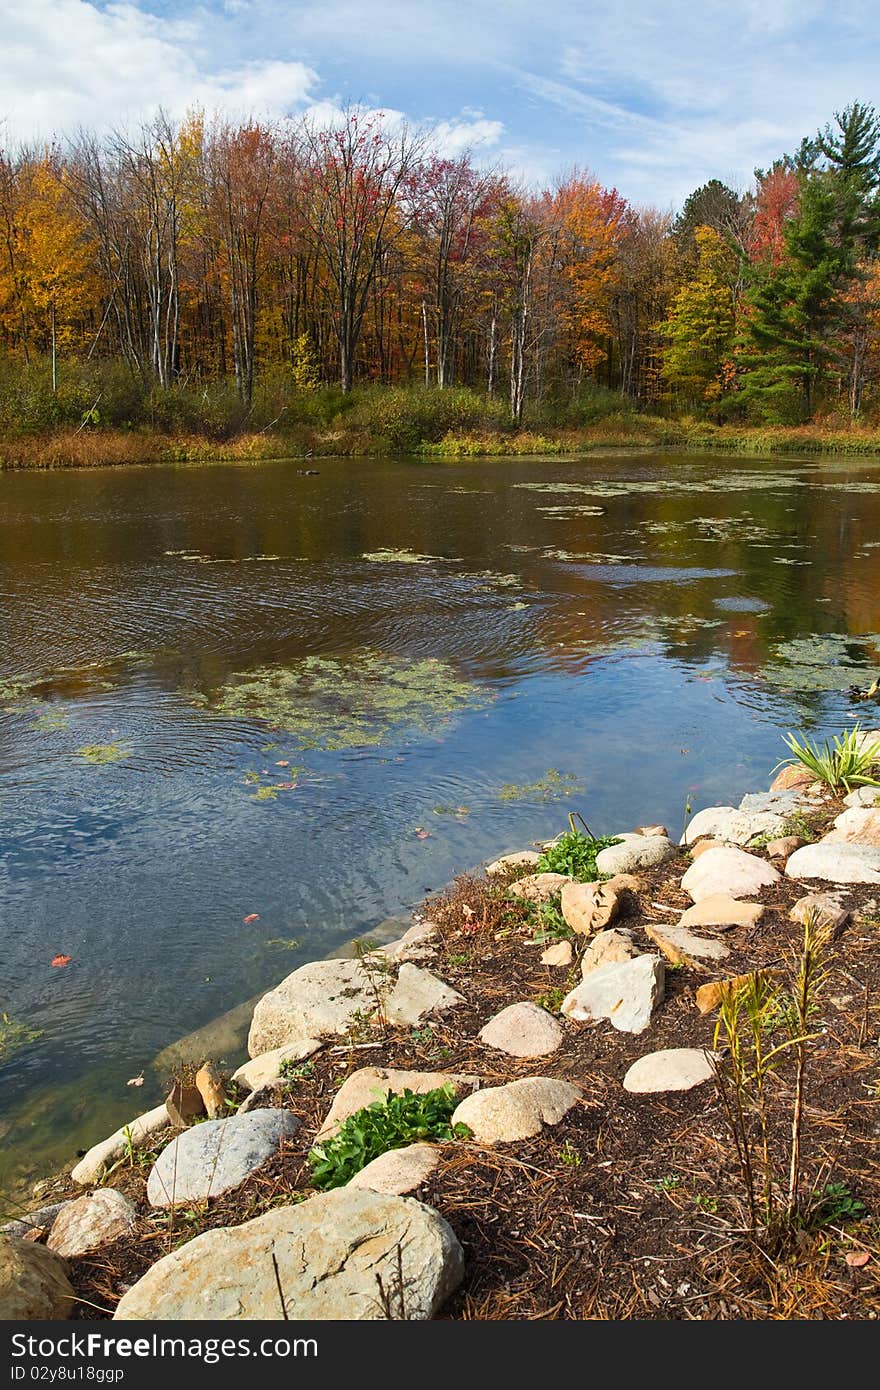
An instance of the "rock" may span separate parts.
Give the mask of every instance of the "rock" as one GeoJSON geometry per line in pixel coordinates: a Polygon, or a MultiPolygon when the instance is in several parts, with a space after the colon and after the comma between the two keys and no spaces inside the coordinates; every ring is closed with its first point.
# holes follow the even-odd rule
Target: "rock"
{"type": "Polygon", "coordinates": [[[844,926],[849,918],[851,912],[844,908],[836,897],[828,893],[817,893],[804,896],[795,903],[790,912],[790,918],[803,926],[807,913],[817,913],[836,930],[844,926]]]}
{"type": "Polygon", "coordinates": [[[637,827],[635,833],[640,835],[649,837],[654,836],[669,838],[669,833],[667,827],[659,824],[637,827]]]}
{"type": "Polygon", "coordinates": [[[486,868],[485,872],[488,876],[504,872],[509,869],[523,867],[533,867],[538,863],[540,856],[539,852],[534,850],[523,850],[508,853],[491,862],[486,868]]]}
{"type": "Polygon", "coordinates": [[[372,1015],[377,1007],[376,991],[358,960],[333,959],[308,963],[290,974],[273,990],[264,995],[255,1008],[248,1038],[248,1052],[251,1057],[307,1039],[323,1038],[347,1032],[355,1014],[372,1015]]]}
{"type": "Polygon", "coordinates": [[[224,1085],[219,1071],[213,1062],[209,1060],[204,1063],[197,1073],[195,1079],[195,1085],[202,1099],[209,1118],[218,1118],[226,1113],[226,1094],[224,1085]]]}
{"type": "Polygon", "coordinates": [[[853,806],[836,817],[833,830],[824,836],[820,843],[845,843],[864,844],[880,849],[880,809],[861,806],[853,806]]]}
{"type": "Polygon", "coordinates": [[[521,1002],[510,1005],[492,1018],[479,1033],[479,1040],[486,1045],[497,1049],[511,1056],[526,1058],[544,1056],[556,1051],[562,1043],[563,1032],[556,1020],[545,1010],[530,1002],[521,1002]]]}
{"type": "Polygon", "coordinates": [[[880,787],[866,786],[861,786],[844,796],[844,803],[847,807],[862,806],[873,806],[880,803],[880,787]]]}
{"type": "Polygon", "coordinates": [[[643,890],[645,886],[644,880],[635,875],[627,873],[619,873],[613,875],[605,881],[605,886],[611,889],[620,895],[624,895],[628,893],[637,894],[643,890]]]}
{"type": "Polygon", "coordinates": [[[780,881],[779,872],[764,861],[737,848],[721,847],[708,851],[692,864],[683,877],[681,886],[695,902],[714,895],[723,894],[736,898],[757,896],[763,888],[771,886],[780,881]]]}
{"type": "Polygon", "coordinates": [[[803,801],[803,793],[793,789],[780,790],[745,794],[739,804],[739,811],[751,815],[769,813],[788,817],[799,808],[803,801]]]}
{"type": "Polygon", "coordinates": [[[345,1187],[312,1197],[302,1203],[276,1208],[237,1227],[209,1230],[156,1262],[120,1300],[114,1320],[280,1320],[303,1321],[424,1320],[432,1318],[460,1282],[465,1267],[461,1248],[451,1228],[434,1210],[412,1199],[345,1187]]]}
{"type": "Polygon", "coordinates": [[[92,1185],[100,1180],[106,1168],[125,1152],[129,1141],[137,1145],[150,1136],[168,1126],[169,1118],[165,1103],[137,1117],[100,1143],[92,1147],[73,1168],[70,1175],[73,1181],[80,1185],[92,1185]]]}
{"type": "Polygon", "coordinates": [[[855,742],[860,751],[864,752],[871,748],[877,748],[877,761],[880,761],[880,729],[860,731],[855,742]]]}
{"type": "Polygon", "coordinates": [[[437,936],[437,927],[432,923],[426,921],[416,923],[407,930],[402,937],[379,948],[380,953],[399,963],[406,961],[416,961],[430,958],[435,952],[435,947],[430,944],[437,936]]]}
{"type": "MultiPolygon", "coordinates": [[[[733,806],[714,806],[700,809],[688,822],[680,843],[689,846],[704,837],[715,837],[718,833],[718,828],[726,829],[731,817],[738,814],[733,806]]],[[[724,839],[723,833],[719,838],[724,839]]]]}
{"type": "Polygon", "coordinates": [[[672,963],[686,962],[690,958],[701,960],[720,960],[729,956],[730,951],[722,942],[697,936],[685,927],[667,926],[663,924],[652,924],[645,927],[646,934],[655,942],[672,963]]]}
{"type": "Polygon", "coordinates": [[[254,1110],[268,1108],[277,1108],[283,1105],[287,1093],[289,1089],[288,1083],[282,1079],[265,1084],[250,1092],[241,1103],[236,1112],[239,1116],[249,1113],[254,1110]]]}
{"type": "Polygon", "coordinates": [[[568,966],[573,962],[573,949],[570,941],[561,941],[545,949],[540,958],[542,964],[559,967],[568,966]]]}
{"type": "Polygon", "coordinates": [[[658,865],[675,856],[677,852],[675,846],[664,836],[627,835],[620,844],[610,846],[600,851],[596,857],[596,868],[599,873],[613,875],[630,872],[636,869],[645,869],[658,865]]]}
{"type": "Polygon", "coordinates": [[[203,1099],[196,1086],[176,1080],[165,1102],[166,1110],[169,1122],[176,1127],[184,1128],[191,1124],[193,1120],[206,1113],[203,1099]]]}
{"type": "Polygon", "coordinates": [[[624,1089],[635,1094],[648,1094],[664,1092],[689,1090],[713,1078],[714,1070],[710,1053],[702,1049],[686,1048],[675,1048],[662,1050],[642,1057],[629,1068],[623,1080],[624,1089]]]}
{"type": "Polygon", "coordinates": [[[682,843],[689,845],[703,837],[709,836],[726,844],[744,846],[756,836],[766,834],[777,835],[784,829],[785,816],[773,810],[763,810],[748,812],[730,807],[711,807],[698,812],[688,824],[682,843]]]}
{"type": "Polygon", "coordinates": [[[75,1294],[67,1276],[67,1266],[60,1256],[44,1247],[12,1235],[1,1235],[0,1240],[0,1321],[60,1320],[68,1318],[73,1310],[75,1294]]]}
{"type": "Polygon", "coordinates": [[[753,927],[759,924],[765,916],[766,909],[763,904],[744,902],[733,898],[726,894],[712,894],[705,897],[683,912],[678,924],[681,928],[701,927],[725,930],[737,927],[753,927]]]}
{"type": "Polygon", "coordinates": [[[434,974],[411,963],[405,963],[400,967],[397,982],[385,1001],[383,1013],[387,1021],[392,1024],[414,1026],[429,1013],[445,1011],[465,1002],[462,996],[434,974]]]}
{"type": "Polygon", "coordinates": [[[301,1120],[290,1112],[281,1110],[258,1110],[243,1116],[235,1115],[225,1119],[209,1120],[185,1130],[162,1151],[149,1176],[146,1195],[152,1207],[162,1208],[187,1202],[198,1202],[236,1187],[277,1151],[283,1138],[292,1136],[301,1127],[301,1120]]]}
{"type": "Polygon", "coordinates": [[[664,996],[665,968],[662,958],[652,954],[638,956],[629,961],[604,965],[591,972],[563,1001],[561,1012],[566,1016],[579,1021],[607,1019],[620,1031],[638,1034],[648,1027],[654,1009],[664,996]]]}
{"type": "Polygon", "coordinates": [[[813,774],[800,763],[787,765],[781,769],[771,784],[770,793],[783,790],[805,788],[813,782],[813,774]]]}
{"type": "Polygon", "coordinates": [[[46,1243],[48,1248],[67,1258],[76,1258],[129,1232],[135,1223],[136,1211],[134,1203],[121,1193],[111,1188],[100,1188],[90,1194],[85,1195],[66,1204],[53,1223],[46,1243]]]}
{"type": "Polygon", "coordinates": [[[880,883],[880,848],[869,845],[850,843],[831,843],[824,840],[817,843],[803,846],[790,857],[785,868],[786,877],[797,879],[820,879],[836,883],[880,883]]]}
{"type": "Polygon", "coordinates": [[[421,1095],[450,1084],[456,1093],[472,1088],[479,1083],[479,1078],[469,1074],[400,1070],[372,1067],[366,1067],[353,1072],[340,1087],[316,1136],[318,1140],[326,1139],[335,1134],[342,1122],[357,1111],[385,1098],[388,1092],[401,1095],[407,1090],[421,1095]]]}
{"type": "MultiPolygon", "coordinates": [[[[753,972],[721,980],[710,982],[701,986],[696,990],[695,999],[698,1008],[701,1014],[709,1013],[716,1008],[729,993],[749,983],[753,977],[753,972]]],[[[773,974],[777,972],[770,971],[766,973],[773,974]]]]}
{"type": "Polygon", "coordinates": [[[374,1159],[350,1179],[345,1187],[364,1189],[391,1195],[406,1195],[418,1189],[437,1167],[440,1159],[440,1148],[436,1145],[420,1142],[402,1148],[391,1150],[374,1159]]]}
{"type": "Polygon", "coordinates": [[[508,891],[510,896],[519,897],[528,901],[547,902],[560,893],[565,884],[574,882],[571,876],[554,873],[541,873],[525,877],[512,884],[508,891]]]}
{"type": "Polygon", "coordinates": [[[254,1057],[236,1070],[231,1079],[240,1089],[252,1092],[283,1079],[281,1068],[282,1061],[295,1064],[308,1058],[324,1045],[321,1039],[299,1039],[296,1043],[271,1050],[254,1057]]]}
{"type": "Polygon", "coordinates": [[[575,933],[587,935],[606,928],[619,913],[620,903],[618,894],[609,884],[600,882],[580,883],[574,881],[565,883],[561,895],[561,912],[566,923],[575,933]]]}
{"type": "Polygon", "coordinates": [[[699,839],[693,846],[689,846],[689,850],[692,860],[695,860],[708,850],[714,848],[720,848],[724,847],[723,842],[711,838],[699,839]]]}
{"type": "Polygon", "coordinates": [[[614,929],[598,933],[590,943],[583,955],[581,962],[582,978],[601,967],[608,964],[621,963],[636,957],[637,952],[629,932],[614,929]]]}
{"type": "Polygon", "coordinates": [[[33,1233],[39,1231],[48,1231],[58,1214],[68,1203],[63,1201],[34,1210],[19,1218],[13,1219],[0,1226],[0,1234],[7,1234],[16,1236],[20,1238],[33,1238],[33,1233]]]}
{"type": "Polygon", "coordinates": [[[453,1113],[452,1124],[463,1123],[469,1127],[475,1140],[480,1143],[512,1142],[529,1138],[539,1133],[544,1125],[556,1125],[581,1098],[580,1089],[568,1082],[542,1077],[528,1077],[501,1086],[482,1089],[465,1098],[453,1113]]]}
{"type": "Polygon", "coordinates": [[[789,835],[769,842],[766,847],[769,858],[782,858],[787,859],[791,854],[805,843],[801,838],[795,835],[789,835]]]}

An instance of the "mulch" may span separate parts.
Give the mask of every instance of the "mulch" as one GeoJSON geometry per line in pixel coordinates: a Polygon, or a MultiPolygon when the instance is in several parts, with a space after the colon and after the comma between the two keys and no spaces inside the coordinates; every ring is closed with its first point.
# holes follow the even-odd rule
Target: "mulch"
{"type": "MultiPolygon", "coordinates": [[[[581,1088],[584,1100],[559,1123],[526,1142],[485,1146],[466,1140],[447,1143],[439,1167],[415,1195],[443,1214],[465,1250],[465,1279],[439,1315],[447,1319],[869,1319],[880,1314],[880,1168],[876,1159],[880,1120],[880,912],[877,889],[857,885],[846,890],[851,919],[836,935],[811,1053],[803,1143],[806,1191],[834,1184],[867,1211],[855,1221],[838,1212],[794,1230],[772,1247],[750,1235],[736,1156],[716,1085],[709,1082],[689,1092],[637,1097],[622,1090],[622,1077],[636,1058],[665,1047],[712,1046],[716,1018],[697,1011],[694,990],[706,981],[764,967],[785,969],[803,934],[789,912],[805,888],[785,878],[762,897],[768,909],[762,924],[723,933],[732,955],[721,963],[667,967],[665,998],[642,1036],[564,1020],[564,1044],[550,1057],[520,1061],[480,1045],[476,1034],[494,1013],[526,998],[554,1008],[581,972],[542,966],[526,907],[505,901],[496,881],[466,874],[425,909],[440,930],[439,952],[426,964],[465,996],[466,1004],[411,1029],[360,1030],[317,1053],[283,1098],[304,1124],[277,1156],[232,1193],[171,1214],[151,1211],[145,1199],[149,1160],[117,1168],[108,1180],[137,1202],[139,1217],[133,1233],[70,1265],[81,1318],[110,1317],[120,1297],[158,1258],[211,1227],[239,1224],[271,1208],[312,1194],[307,1152],[342,1080],[363,1065],[479,1074],[486,1086],[537,1074],[571,1080],[581,1088]],[[856,1267],[845,1258],[862,1252],[870,1258],[856,1267]]],[[[630,896],[621,926],[633,930],[638,946],[657,949],[641,931],[646,924],[676,923],[676,914],[657,909],[689,907],[679,882],[689,860],[684,856],[639,874],[644,890],[630,896]]],[[[793,1094],[790,1068],[772,1076],[771,1144],[782,1162],[793,1094]]],[[[842,808],[839,800],[827,800],[819,830],[842,808]]],[[[174,1132],[153,1138],[156,1150],[174,1132]]]]}

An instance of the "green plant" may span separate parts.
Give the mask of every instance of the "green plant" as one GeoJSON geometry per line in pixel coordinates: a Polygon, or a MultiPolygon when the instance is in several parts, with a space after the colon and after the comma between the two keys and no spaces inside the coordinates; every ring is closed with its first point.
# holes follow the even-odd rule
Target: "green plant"
{"type": "Polygon", "coordinates": [[[549,1012],[558,1012],[566,996],[567,992],[563,987],[554,987],[549,990],[536,996],[534,1001],[539,1007],[543,1008],[549,1012]]]}
{"type": "Polygon", "coordinates": [[[596,868],[596,858],[600,851],[612,845],[620,843],[619,839],[607,837],[593,837],[590,833],[584,834],[574,828],[574,815],[569,817],[571,830],[564,834],[541,855],[535,867],[535,873],[553,872],[567,875],[581,881],[594,881],[601,877],[596,868]]]}
{"type": "Polygon", "coordinates": [[[568,1140],[560,1147],[559,1154],[560,1161],[565,1165],[572,1167],[580,1167],[583,1161],[582,1154],[577,1150],[573,1148],[568,1140]]]}
{"type": "Polygon", "coordinates": [[[834,791],[844,787],[847,792],[860,785],[880,786],[880,782],[870,774],[871,767],[880,760],[880,741],[865,743],[861,728],[857,725],[852,729],[834,737],[831,745],[826,739],[821,749],[808,739],[801,741],[790,731],[783,737],[793,756],[778,763],[773,771],[784,766],[800,763],[834,791]]]}
{"type": "Polygon", "coordinates": [[[541,945],[546,943],[574,939],[574,932],[564,918],[561,912],[558,900],[552,899],[546,902],[538,904],[535,911],[538,926],[532,938],[532,944],[541,945]]]}
{"type": "Polygon", "coordinates": [[[457,1105],[454,1088],[449,1084],[423,1094],[416,1094],[407,1089],[400,1094],[387,1093],[385,1097],[358,1111],[346,1119],[332,1138],[313,1147],[308,1156],[313,1185],[321,1189],[331,1189],[344,1184],[371,1161],[383,1153],[422,1140],[445,1140],[468,1137],[470,1132],[464,1124],[451,1125],[451,1117],[457,1105]]]}
{"type": "Polygon", "coordinates": [[[682,1180],[677,1173],[670,1173],[665,1175],[657,1182],[657,1186],[660,1191],[667,1192],[675,1191],[681,1188],[682,1184],[682,1180]]]}
{"type": "Polygon", "coordinates": [[[717,1213],[718,1207],[718,1199],[701,1193],[693,1193],[691,1197],[692,1202],[698,1209],[711,1214],[717,1213]]]}
{"type": "Polygon", "coordinates": [[[315,1063],[310,1060],[298,1063],[292,1058],[282,1058],[278,1066],[279,1075],[286,1080],[304,1080],[313,1076],[315,1069],[315,1063]]]}
{"type": "Polygon", "coordinates": [[[354,943],[355,954],[362,972],[366,978],[369,992],[373,998],[375,1011],[374,1020],[384,1032],[388,1025],[385,1007],[387,996],[392,983],[393,967],[391,960],[385,953],[373,946],[371,942],[358,938],[354,943]]]}
{"type": "Polygon", "coordinates": [[[5,1062],[19,1049],[37,1040],[43,1036],[44,1030],[32,1027],[28,1024],[20,1023],[13,1019],[5,1011],[0,1013],[0,1063],[5,1062]]]}
{"type": "Polygon", "coordinates": [[[808,1223],[811,1227],[818,1228],[830,1225],[858,1221],[867,1216],[867,1209],[863,1203],[852,1195],[845,1183],[828,1183],[824,1188],[822,1194],[818,1196],[809,1214],[808,1223]]]}

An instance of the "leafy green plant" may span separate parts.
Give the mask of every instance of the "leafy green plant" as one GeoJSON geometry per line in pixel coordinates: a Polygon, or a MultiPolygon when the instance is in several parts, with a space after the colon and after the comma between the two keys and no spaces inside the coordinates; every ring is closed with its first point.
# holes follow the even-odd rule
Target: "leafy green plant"
{"type": "Polygon", "coordinates": [[[557,1012],[559,1011],[568,991],[561,987],[557,986],[535,997],[535,1003],[549,1012],[557,1012]]]}
{"type": "Polygon", "coordinates": [[[454,1088],[449,1084],[423,1094],[417,1094],[408,1089],[399,1094],[387,1093],[385,1097],[358,1111],[344,1121],[335,1135],[323,1143],[314,1145],[308,1156],[313,1186],[325,1190],[341,1186],[375,1158],[388,1151],[423,1140],[446,1140],[469,1137],[470,1132],[464,1124],[451,1125],[451,1117],[457,1105],[454,1088]]]}
{"type": "Polygon", "coordinates": [[[809,1218],[809,1226],[816,1227],[859,1221],[867,1215],[867,1209],[861,1201],[853,1196],[845,1183],[828,1183],[824,1188],[822,1194],[818,1196],[809,1218]]]}
{"type": "Polygon", "coordinates": [[[279,1075],[286,1080],[304,1080],[313,1076],[315,1069],[314,1061],[297,1062],[292,1058],[283,1058],[280,1062],[278,1067],[279,1075]]]}
{"type": "Polygon", "coordinates": [[[817,779],[836,791],[843,787],[847,792],[860,785],[880,786],[880,781],[870,775],[871,766],[880,761],[880,741],[864,744],[861,728],[857,724],[854,728],[834,737],[831,744],[826,740],[821,748],[808,739],[801,741],[790,731],[783,737],[793,756],[782,760],[773,770],[799,763],[812,772],[817,779]]]}
{"type": "Polygon", "coordinates": [[[574,932],[564,918],[561,912],[558,899],[552,899],[546,902],[536,905],[535,916],[537,920],[537,928],[532,938],[532,944],[540,945],[565,940],[573,940],[574,932]]]}
{"type": "Polygon", "coordinates": [[[560,1161],[566,1166],[573,1167],[580,1167],[583,1161],[582,1154],[571,1145],[568,1140],[560,1147],[559,1154],[560,1161]]]}
{"type": "Polygon", "coordinates": [[[619,839],[608,837],[593,838],[573,829],[563,835],[541,855],[535,867],[535,873],[552,872],[568,875],[580,881],[594,881],[601,877],[596,868],[596,858],[600,851],[612,845],[620,843],[619,839]]]}

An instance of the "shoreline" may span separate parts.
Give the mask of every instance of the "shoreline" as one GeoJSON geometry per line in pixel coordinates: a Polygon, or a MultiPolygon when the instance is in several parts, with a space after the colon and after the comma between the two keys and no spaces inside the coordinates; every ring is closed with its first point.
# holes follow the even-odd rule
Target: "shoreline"
{"type": "MultiPolygon", "coordinates": [[[[117,1316],[186,1317],[185,1270],[198,1257],[210,1300],[210,1240],[253,1240],[266,1221],[288,1229],[326,1212],[340,1226],[414,1210],[453,1252],[426,1296],[418,1310],[361,1312],[358,1316],[477,1318],[739,1318],[875,1316],[880,1308],[880,1274],[870,1254],[880,1228],[880,1177],[865,1161],[880,1088],[866,1101],[880,967],[880,794],[836,792],[800,772],[731,807],[704,808],[691,818],[678,845],[658,825],[612,832],[587,879],[542,870],[536,850],[508,856],[432,895],[398,941],[363,951],[301,966],[261,999],[251,1020],[250,1062],[223,1079],[208,1057],[179,1072],[192,1111],[174,1123],[161,1105],[89,1152],[69,1177],[42,1183],[43,1225],[29,1235],[65,1255],[74,1296],[88,1301],[42,1316],[117,1316]],[[763,972],[773,979],[798,942],[804,896],[819,893],[837,920],[829,940],[829,975],[812,1072],[803,1162],[822,1173],[826,1145],[834,1145],[832,1190],[851,1204],[832,1226],[806,1222],[785,1261],[758,1258],[759,1238],[743,1235],[743,1197],[709,1062],[725,988],[763,972]],[[453,1086],[464,1132],[416,1146],[419,1172],[316,1190],[309,1158],[317,1136],[405,1078],[407,1087],[453,1086]],[[156,1194],[156,1173],[181,1143],[208,1142],[200,1119],[276,1126],[264,1160],[219,1191],[156,1194]],[[109,1202],[120,1226],[80,1250],[55,1237],[58,1228],[109,1202]],[[641,1068],[684,1054],[704,1069],[686,1082],[639,1086],[629,1080],[641,1068]],[[648,994],[611,1008],[595,1002],[608,971],[651,976],[648,994]],[[696,881],[735,870],[757,875],[750,886],[729,889],[723,918],[696,881]],[[510,1094],[536,1096],[537,1118],[500,1128],[501,1099],[510,1094]],[[824,855],[874,866],[863,881],[814,871],[824,855]],[[588,1248],[596,1279],[585,1283],[571,1252],[588,1248]],[[174,1213],[183,1203],[187,1220],[174,1236],[174,1213]],[[510,1036],[500,1025],[513,1012],[519,1021],[510,1036]],[[656,1279],[672,1261],[676,1283],[656,1279]]],[[[259,1292],[259,1277],[243,1273],[244,1318],[279,1317],[259,1292]]],[[[295,1299],[285,1317],[338,1317],[295,1299]]],[[[774,1109],[785,1111],[788,1081],[771,1098],[774,1109]]],[[[411,1155],[397,1143],[385,1159],[411,1155]]]]}
{"type": "Polygon", "coordinates": [[[426,442],[408,450],[358,428],[246,433],[222,442],[195,436],[171,436],[158,432],[105,429],[56,431],[49,434],[0,439],[0,472],[51,471],[164,464],[319,460],[342,457],[386,457],[437,461],[504,457],[578,459],[606,449],[710,452],[757,458],[791,455],[807,457],[847,456],[880,459],[880,429],[829,429],[821,426],[751,427],[682,424],[654,417],[634,418],[625,422],[572,429],[452,432],[438,442],[426,442]]]}

